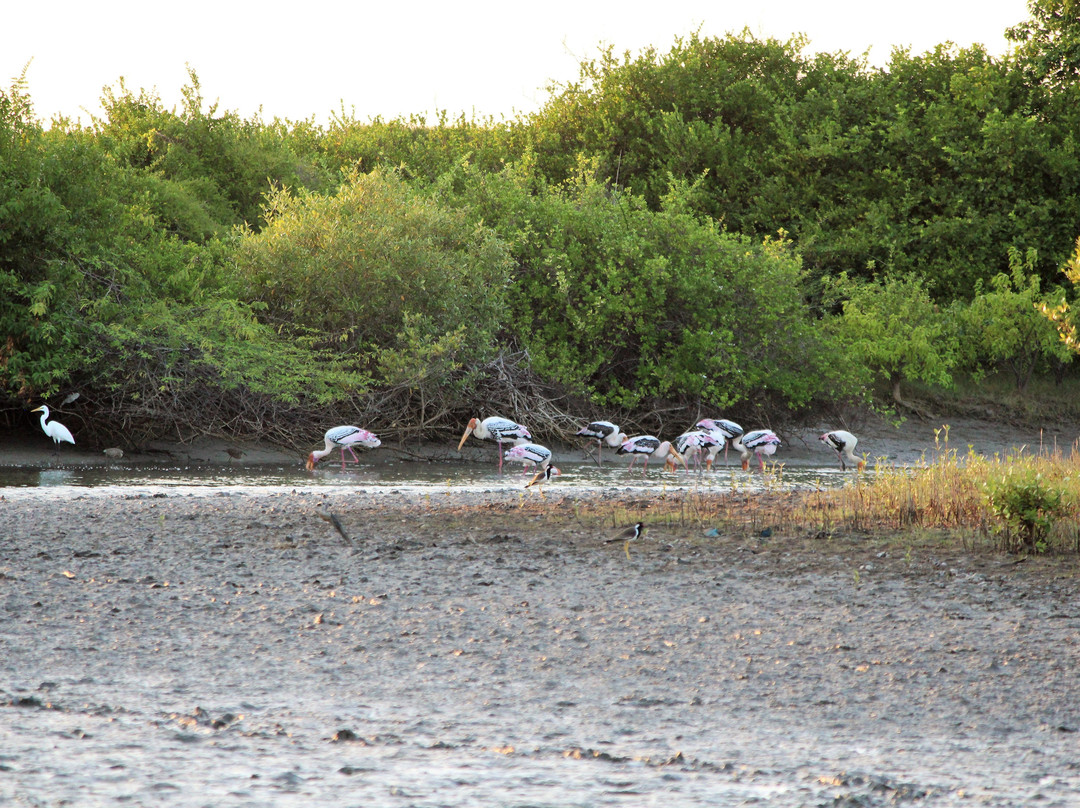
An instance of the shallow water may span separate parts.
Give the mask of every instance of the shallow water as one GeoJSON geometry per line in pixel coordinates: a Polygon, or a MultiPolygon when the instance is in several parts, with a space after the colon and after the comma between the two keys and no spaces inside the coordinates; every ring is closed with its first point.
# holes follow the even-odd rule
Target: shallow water
{"type": "MultiPolygon", "coordinates": [[[[382,490],[409,493],[431,493],[437,491],[533,494],[524,487],[534,476],[508,464],[500,475],[492,465],[481,463],[448,463],[385,462],[347,466],[345,471],[330,464],[308,473],[302,466],[270,465],[197,465],[187,466],[123,465],[64,468],[0,467],[0,489],[5,497],[35,496],[33,489],[50,489],[47,494],[80,496],[143,493],[204,494],[222,492],[340,491],[342,487],[359,487],[372,494],[382,490]]],[[[837,487],[852,479],[854,472],[842,472],[838,466],[768,466],[765,475],[758,470],[743,472],[737,465],[716,467],[710,472],[669,473],[652,467],[644,474],[623,464],[560,463],[562,474],[543,486],[548,492],[589,494],[603,491],[655,493],[678,491],[753,492],[837,487]]]]}

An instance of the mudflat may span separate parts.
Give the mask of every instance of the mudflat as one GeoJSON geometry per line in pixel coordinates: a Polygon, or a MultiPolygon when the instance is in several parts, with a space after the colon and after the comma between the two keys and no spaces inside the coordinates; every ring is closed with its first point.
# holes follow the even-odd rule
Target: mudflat
{"type": "Polygon", "coordinates": [[[1080,602],[1074,561],[1017,558],[889,538],[726,535],[705,538],[701,525],[653,525],[626,553],[593,501],[560,494],[554,484],[545,499],[495,493],[409,494],[346,489],[332,493],[109,494],[0,496],[0,769],[0,800],[16,804],[501,806],[520,805],[1075,805],[1080,789],[1080,602]]]}

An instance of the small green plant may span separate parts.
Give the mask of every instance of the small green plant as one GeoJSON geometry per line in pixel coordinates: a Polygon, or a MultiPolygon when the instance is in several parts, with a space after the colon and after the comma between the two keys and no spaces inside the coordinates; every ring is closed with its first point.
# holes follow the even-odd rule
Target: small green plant
{"type": "Polygon", "coordinates": [[[1039,553],[1047,551],[1049,533],[1055,522],[1066,510],[1063,501],[1062,491],[1045,483],[1040,474],[1018,478],[1009,475],[996,483],[990,482],[986,484],[989,502],[993,514],[1006,525],[1006,549],[1011,552],[1031,551],[1039,553]]]}

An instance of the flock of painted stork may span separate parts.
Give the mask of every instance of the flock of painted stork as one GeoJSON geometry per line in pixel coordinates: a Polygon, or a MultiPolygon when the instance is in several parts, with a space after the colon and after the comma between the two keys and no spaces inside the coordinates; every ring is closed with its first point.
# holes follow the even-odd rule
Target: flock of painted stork
{"type": "MultiPolygon", "coordinates": [[[[651,435],[628,436],[614,423],[601,420],[592,422],[581,428],[575,435],[597,441],[597,463],[601,465],[604,445],[623,455],[631,455],[630,470],[639,457],[643,458],[642,475],[646,472],[649,460],[663,461],[667,470],[674,471],[680,462],[688,472],[690,462],[711,470],[715,458],[722,448],[727,458],[728,448],[740,451],[742,468],[748,471],[751,457],[756,456],[763,472],[765,457],[773,455],[781,442],[772,430],[762,429],[745,432],[740,425],[730,420],[706,418],[698,422],[693,430],[681,434],[673,441],[663,441],[651,435]]],[[[470,435],[482,440],[492,440],[498,444],[499,472],[504,461],[521,461],[525,469],[536,468],[536,473],[527,487],[544,482],[561,473],[552,463],[552,450],[533,442],[528,428],[506,418],[493,416],[480,420],[472,417],[458,444],[459,452],[470,435]],[[513,444],[504,453],[503,444],[513,444]]],[[[373,432],[353,426],[336,426],[325,432],[325,448],[311,452],[306,463],[308,471],[336,448],[341,450],[341,469],[345,470],[346,450],[358,462],[354,447],[373,449],[382,444],[373,432]]],[[[821,435],[819,440],[837,452],[843,471],[849,464],[861,471],[866,463],[853,453],[858,439],[848,431],[836,430],[821,435]]]]}
{"type": "MultiPolygon", "coordinates": [[[[649,460],[664,461],[665,469],[674,471],[680,462],[688,472],[690,461],[711,471],[716,456],[722,448],[726,456],[729,448],[740,451],[742,468],[748,471],[751,455],[756,456],[764,472],[764,457],[773,455],[781,442],[772,430],[762,429],[745,432],[740,425],[730,420],[705,418],[699,421],[693,430],[681,434],[672,443],[647,434],[629,437],[612,422],[600,420],[591,422],[577,431],[575,435],[597,441],[597,462],[602,465],[602,450],[605,445],[620,454],[631,455],[630,470],[639,457],[643,458],[642,475],[646,472],[649,460]]],[[[505,460],[522,462],[525,469],[534,468],[537,472],[527,487],[544,482],[561,473],[552,463],[552,450],[533,442],[528,428],[506,418],[492,416],[483,420],[471,419],[458,444],[459,452],[470,435],[482,440],[494,440],[498,445],[499,472],[505,460]],[[513,444],[509,450],[503,451],[503,443],[513,444]]],[[[330,428],[324,435],[325,448],[310,452],[305,467],[311,471],[319,461],[333,452],[335,448],[340,449],[342,470],[346,467],[345,451],[349,451],[354,463],[360,462],[353,447],[373,449],[381,445],[380,439],[372,432],[355,426],[346,425],[330,428]]],[[[848,431],[836,430],[821,435],[819,440],[837,452],[843,471],[849,463],[861,471],[866,463],[853,453],[858,439],[848,431]]],[[[42,429],[57,445],[62,442],[74,443],[74,439],[67,427],[56,421],[49,421],[49,408],[44,405],[33,411],[42,413],[40,421],[42,429]]]]}

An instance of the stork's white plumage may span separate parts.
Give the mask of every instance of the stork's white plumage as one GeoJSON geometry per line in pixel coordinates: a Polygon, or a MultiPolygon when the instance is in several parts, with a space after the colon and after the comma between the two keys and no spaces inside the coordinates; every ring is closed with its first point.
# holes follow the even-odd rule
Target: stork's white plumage
{"type": "Polygon", "coordinates": [[[665,461],[669,456],[682,463],[686,469],[686,461],[670,443],[649,435],[631,437],[622,443],[617,453],[633,455],[629,468],[632,469],[638,457],[644,457],[643,476],[647,469],[647,465],[650,458],[660,461],[665,461]]]}
{"type": "MultiPolygon", "coordinates": [[[[744,433],[743,428],[735,422],[727,419],[702,419],[695,425],[724,440],[723,445],[726,462],[729,446],[735,446],[737,441],[744,433]]],[[[710,470],[720,446],[710,449],[707,466],[710,470]]]]}
{"type": "Polygon", "coordinates": [[[463,434],[458,446],[459,451],[470,434],[482,440],[495,440],[498,445],[498,460],[500,473],[502,468],[503,458],[502,443],[524,443],[530,441],[532,436],[527,428],[508,419],[497,416],[492,416],[481,421],[476,418],[472,418],[463,434]]]}
{"type": "Polygon", "coordinates": [[[602,446],[606,444],[612,449],[616,449],[627,440],[626,434],[620,431],[617,425],[609,421],[600,420],[591,422],[576,433],[576,435],[595,439],[598,444],[598,465],[602,465],[602,446]]]}
{"type": "Polygon", "coordinates": [[[306,468],[312,471],[318,462],[332,452],[334,448],[339,448],[341,452],[342,470],[345,471],[345,453],[347,449],[352,456],[354,464],[360,462],[352,447],[357,446],[364,448],[373,449],[381,445],[381,440],[370,431],[349,425],[341,425],[327,430],[324,436],[325,448],[311,452],[307,459],[306,468]]]}
{"type": "Polygon", "coordinates": [[[777,448],[781,443],[780,439],[770,430],[754,430],[735,439],[732,443],[733,448],[740,449],[742,468],[748,470],[751,453],[757,456],[762,471],[764,471],[764,462],[763,457],[775,454],[777,448]]]}
{"type": "MultiPolygon", "coordinates": [[[[726,440],[709,431],[702,429],[684,433],[676,438],[674,442],[674,447],[684,458],[685,462],[693,461],[696,466],[700,465],[700,457],[702,453],[708,453],[710,464],[712,458],[725,444],[726,440]]],[[[674,462],[669,458],[667,464],[674,468],[674,462]]]]}
{"type": "Polygon", "coordinates": [[[820,436],[819,440],[836,451],[840,460],[842,470],[846,470],[845,460],[860,471],[865,467],[865,461],[854,454],[854,449],[858,442],[858,438],[846,430],[834,430],[820,436]]]}
{"type": "Polygon", "coordinates": [[[552,452],[546,447],[533,443],[525,443],[516,445],[504,453],[504,459],[508,461],[519,460],[523,462],[523,466],[526,471],[532,466],[540,472],[544,471],[550,465],[552,458],[552,452]]]}
{"type": "Polygon", "coordinates": [[[62,423],[55,421],[46,423],[50,413],[48,405],[42,405],[31,412],[42,412],[40,419],[41,426],[46,435],[52,439],[57,447],[62,442],[70,443],[74,445],[75,441],[71,432],[62,423]]]}

